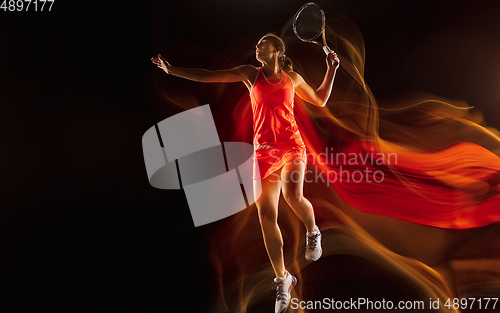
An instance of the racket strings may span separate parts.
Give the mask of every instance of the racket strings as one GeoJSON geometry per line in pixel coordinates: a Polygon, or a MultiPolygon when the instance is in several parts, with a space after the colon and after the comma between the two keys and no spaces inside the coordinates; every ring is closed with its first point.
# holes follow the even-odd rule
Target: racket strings
{"type": "Polygon", "coordinates": [[[298,13],[294,20],[294,29],[296,34],[300,39],[304,40],[311,41],[319,37],[321,34],[323,26],[323,20],[324,18],[320,8],[315,5],[308,5],[302,10],[298,13]]]}

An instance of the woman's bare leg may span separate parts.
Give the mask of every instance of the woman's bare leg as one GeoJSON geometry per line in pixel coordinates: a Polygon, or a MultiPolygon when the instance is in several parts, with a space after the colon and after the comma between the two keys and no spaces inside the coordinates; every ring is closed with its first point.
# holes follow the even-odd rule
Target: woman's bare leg
{"type": "Polygon", "coordinates": [[[297,216],[305,225],[307,232],[312,232],[319,229],[316,224],[313,207],[309,200],[303,196],[303,187],[305,166],[306,166],[304,162],[298,159],[294,159],[286,163],[283,167],[281,173],[283,196],[297,216]]]}
{"type": "Polygon", "coordinates": [[[285,271],[283,251],[283,241],[280,229],[277,223],[278,211],[278,206],[281,188],[281,182],[279,179],[279,170],[264,179],[259,181],[254,180],[254,190],[257,190],[256,184],[261,182],[261,188],[262,192],[259,198],[257,198],[255,202],[258,210],[258,214],[264,241],[265,246],[273,268],[275,273],[276,277],[285,277],[285,271]]]}

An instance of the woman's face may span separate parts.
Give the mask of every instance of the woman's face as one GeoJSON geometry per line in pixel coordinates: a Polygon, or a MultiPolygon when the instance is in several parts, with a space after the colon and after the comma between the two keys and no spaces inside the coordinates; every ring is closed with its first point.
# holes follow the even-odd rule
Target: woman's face
{"type": "Polygon", "coordinates": [[[259,41],[256,46],[256,59],[261,62],[267,62],[273,58],[279,53],[279,48],[277,48],[272,44],[271,40],[268,39],[264,37],[260,40],[259,41]]]}

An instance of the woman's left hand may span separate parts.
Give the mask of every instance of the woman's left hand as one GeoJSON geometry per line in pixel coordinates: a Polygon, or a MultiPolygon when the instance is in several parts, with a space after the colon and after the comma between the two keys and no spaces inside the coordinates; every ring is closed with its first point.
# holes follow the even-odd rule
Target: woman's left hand
{"type": "Polygon", "coordinates": [[[327,56],[326,58],[327,66],[330,67],[336,68],[340,66],[340,60],[335,52],[332,50],[327,56]]]}

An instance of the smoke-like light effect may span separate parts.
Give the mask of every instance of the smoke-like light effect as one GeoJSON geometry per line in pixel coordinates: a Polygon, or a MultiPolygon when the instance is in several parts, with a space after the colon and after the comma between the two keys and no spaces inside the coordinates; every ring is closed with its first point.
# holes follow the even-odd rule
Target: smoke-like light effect
{"type": "MultiPolygon", "coordinates": [[[[500,199],[498,187],[500,180],[500,132],[486,125],[480,112],[463,102],[444,99],[425,93],[399,93],[378,104],[364,79],[365,50],[362,36],[355,25],[344,17],[328,12],[327,41],[340,57],[341,63],[329,102],[325,108],[316,108],[295,97],[296,119],[308,151],[308,171],[303,194],[313,205],[319,226],[323,234],[323,255],[319,262],[307,263],[304,258],[305,229],[282,198],[279,205],[279,223],[285,243],[284,250],[287,269],[298,278],[298,285],[293,289],[292,296],[302,300],[320,300],[324,297],[334,297],[335,275],[344,269],[329,267],[342,255],[357,257],[378,266],[385,275],[394,275],[407,285],[408,293],[420,300],[500,296],[500,247],[498,222],[500,218],[500,199]],[[322,157],[326,153],[371,155],[387,160],[395,153],[397,162],[386,163],[337,161],[322,157]],[[367,170],[383,174],[383,182],[373,182],[339,180],[367,170]],[[333,173],[322,181],[314,177],[318,173],[333,173]],[[314,276],[315,271],[323,274],[314,276]]],[[[214,300],[215,312],[260,312],[259,307],[269,311],[273,308],[274,294],[270,287],[274,274],[265,250],[256,210],[254,206],[217,223],[217,230],[211,241],[210,254],[217,277],[218,298],[214,300]]],[[[252,142],[252,112],[248,94],[233,92],[235,84],[217,84],[214,90],[217,102],[210,105],[229,108],[218,112],[235,123],[226,127],[232,141],[252,142]]],[[[294,67],[312,86],[318,86],[325,72],[324,53],[317,46],[304,44],[294,37],[291,27],[286,26],[280,35],[287,46],[287,54],[294,62],[294,67]]],[[[192,96],[186,98],[174,87],[157,88],[169,103],[188,110],[198,101],[192,96]]],[[[214,67],[227,68],[251,61],[254,51],[242,51],[241,46],[235,46],[230,57],[242,63],[233,64],[219,55],[210,65],[214,67]]],[[[436,312],[461,312],[441,306],[436,312]]]]}

